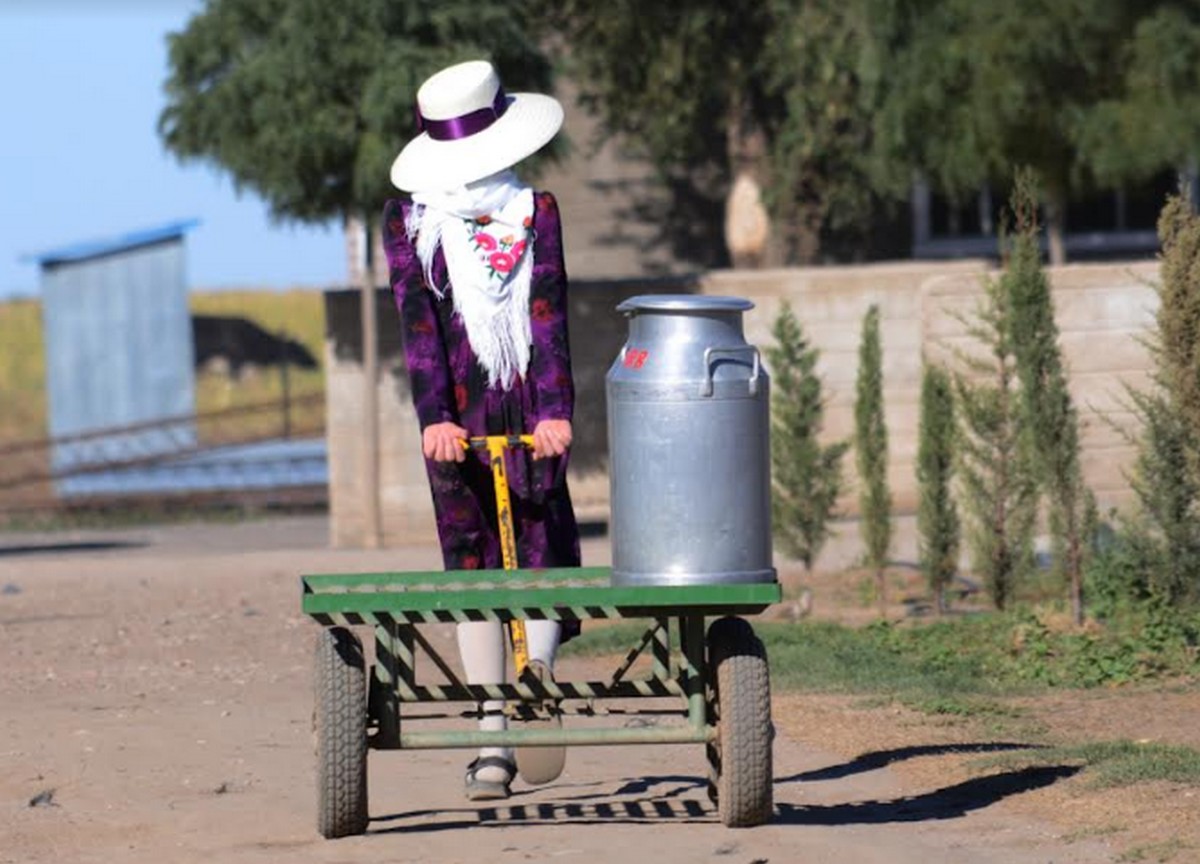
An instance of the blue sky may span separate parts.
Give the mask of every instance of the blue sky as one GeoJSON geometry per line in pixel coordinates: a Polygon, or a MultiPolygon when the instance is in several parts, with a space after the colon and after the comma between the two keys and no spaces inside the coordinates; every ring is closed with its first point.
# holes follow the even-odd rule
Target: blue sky
{"type": "Polygon", "coordinates": [[[187,236],[188,274],[192,288],[325,286],[346,280],[346,262],[340,226],[272,226],[263,202],[248,191],[238,197],[229,178],[206,164],[181,165],[164,150],[156,131],[167,65],[165,34],[179,30],[202,5],[201,0],[0,0],[0,298],[37,293],[38,268],[20,257],[85,240],[104,238],[185,218],[198,217],[203,223],[187,236]]]}

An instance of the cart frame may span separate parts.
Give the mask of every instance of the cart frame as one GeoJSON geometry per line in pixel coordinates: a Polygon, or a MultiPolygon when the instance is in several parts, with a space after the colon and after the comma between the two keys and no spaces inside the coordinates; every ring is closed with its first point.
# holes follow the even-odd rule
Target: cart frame
{"type": "MultiPolygon", "coordinates": [[[[704,743],[712,770],[710,795],[718,789],[721,724],[753,725],[770,729],[769,694],[764,651],[747,623],[721,627],[720,646],[713,645],[717,624],[705,633],[705,618],[752,615],[779,601],[781,593],[778,583],[722,584],[674,586],[613,586],[609,567],[311,575],[302,577],[302,611],[329,630],[361,626],[374,628],[375,661],[367,671],[364,764],[336,768],[352,778],[362,774],[362,813],[347,823],[339,817],[321,827],[327,837],[365,831],[365,749],[416,749],[704,743]],[[472,685],[464,683],[419,630],[418,625],[440,622],[547,620],[572,621],[619,618],[652,619],[646,631],[607,681],[540,681],[526,673],[510,684],[472,685]],[[684,725],[613,726],[513,728],[501,731],[457,730],[411,731],[411,724],[424,719],[481,716],[480,702],[505,699],[505,712],[519,720],[559,713],[595,717],[616,714],[626,721],[631,713],[683,714],[684,725]],[[728,655],[746,656],[755,664],[767,701],[739,720],[720,718],[724,704],[717,692],[717,666],[728,655]],[[602,709],[596,703],[608,700],[673,698],[683,703],[674,710],[602,709]],[[421,651],[449,683],[425,684],[418,681],[417,658],[421,651]],[[445,705],[456,702],[476,703],[471,711],[415,714],[404,709],[423,704],[445,705]],[[630,679],[627,674],[648,647],[651,660],[650,675],[630,679]]],[[[738,815],[718,801],[726,825],[757,824],[764,820],[762,797],[770,807],[768,739],[766,758],[767,790],[754,789],[752,813],[738,815]]]]}

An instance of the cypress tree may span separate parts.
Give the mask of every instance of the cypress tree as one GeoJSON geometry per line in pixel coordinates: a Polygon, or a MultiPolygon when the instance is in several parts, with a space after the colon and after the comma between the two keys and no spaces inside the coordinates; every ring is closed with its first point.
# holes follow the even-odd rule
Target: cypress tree
{"type": "Polygon", "coordinates": [[[1022,413],[1033,439],[1040,483],[1050,501],[1050,526],[1058,564],[1067,579],[1072,616],[1077,625],[1083,623],[1082,575],[1087,549],[1086,538],[1091,497],[1082,479],[1078,416],[1067,386],[1066,373],[1060,351],[1049,282],[1041,265],[1034,186],[1029,173],[1019,176],[1013,198],[1016,231],[1012,239],[1007,269],[1001,280],[1011,304],[1013,346],[1021,385],[1022,413]]]}
{"type": "Polygon", "coordinates": [[[810,575],[815,560],[830,532],[829,521],[842,486],[841,460],[849,445],[845,441],[823,446],[818,441],[824,410],[821,382],[815,371],[820,353],[809,344],[789,304],[785,301],[774,323],[772,331],[776,345],[766,351],[771,366],[773,395],[771,413],[772,511],[775,534],[788,554],[801,560],[810,575]]]}
{"type": "MultiPolygon", "coordinates": [[[[1192,203],[1187,198],[1175,197],[1168,202],[1160,216],[1158,230],[1162,247],[1161,282],[1157,288],[1160,301],[1152,344],[1155,354],[1157,381],[1185,428],[1200,431],[1200,218],[1192,211],[1192,203]]],[[[1200,447],[1193,446],[1188,448],[1187,459],[1194,482],[1200,483],[1200,447]]]]}
{"type": "Polygon", "coordinates": [[[891,498],[887,480],[888,454],[882,390],[882,364],[878,305],[873,304],[864,316],[856,386],[855,423],[855,443],[857,467],[860,481],[860,515],[863,537],[866,547],[866,563],[874,571],[877,599],[881,616],[886,614],[885,570],[891,541],[891,524],[890,520],[891,498]]]}
{"type": "Polygon", "coordinates": [[[951,486],[954,469],[955,437],[955,420],[954,397],[950,376],[943,368],[925,363],[922,377],[917,474],[919,490],[918,526],[920,563],[939,616],[946,610],[945,590],[956,572],[960,545],[960,524],[951,486]]]}
{"type": "Polygon", "coordinates": [[[1151,556],[1133,577],[1129,587],[1135,595],[1150,595],[1170,605],[1200,600],[1200,490],[1190,464],[1199,444],[1197,430],[1187,425],[1169,396],[1160,389],[1149,392],[1128,391],[1135,411],[1142,423],[1140,433],[1134,440],[1138,448],[1130,482],[1138,500],[1140,519],[1132,521],[1133,534],[1143,538],[1142,549],[1151,556]]]}
{"type": "Polygon", "coordinates": [[[1148,537],[1158,560],[1145,569],[1144,588],[1169,604],[1200,600],[1200,355],[1200,221],[1187,198],[1176,197],[1169,200],[1161,213],[1158,228],[1162,247],[1161,282],[1155,287],[1160,300],[1155,326],[1148,340],[1154,362],[1153,388],[1146,392],[1128,391],[1135,412],[1143,424],[1135,441],[1139,449],[1130,482],[1138,498],[1141,516],[1152,530],[1148,537]]]}
{"type": "Polygon", "coordinates": [[[1036,516],[1037,498],[1028,436],[1022,433],[1017,375],[1011,340],[1008,293],[997,280],[984,280],[985,297],[968,324],[968,332],[984,350],[982,354],[956,352],[960,368],[954,376],[958,424],[957,475],[965,517],[966,539],[974,573],[981,574],[994,605],[1002,610],[1008,606],[1017,585],[1033,567],[1033,530],[1036,516]]]}

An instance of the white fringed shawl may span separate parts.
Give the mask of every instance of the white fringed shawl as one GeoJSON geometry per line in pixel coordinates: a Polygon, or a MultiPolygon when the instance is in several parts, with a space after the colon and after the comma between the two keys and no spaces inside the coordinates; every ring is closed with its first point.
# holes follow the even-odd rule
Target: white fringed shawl
{"type": "Polygon", "coordinates": [[[421,262],[428,285],[441,300],[446,286],[435,285],[432,276],[433,258],[439,246],[443,249],[455,308],[464,323],[469,343],[488,378],[488,385],[507,389],[528,370],[532,339],[529,300],[533,263],[532,235],[533,193],[510,169],[448,193],[414,193],[406,230],[421,262]]]}

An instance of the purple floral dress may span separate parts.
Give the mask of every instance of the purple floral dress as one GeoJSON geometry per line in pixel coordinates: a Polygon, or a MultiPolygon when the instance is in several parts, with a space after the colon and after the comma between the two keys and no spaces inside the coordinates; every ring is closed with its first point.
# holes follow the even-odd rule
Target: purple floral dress
{"type": "MultiPolygon", "coordinates": [[[[557,204],[551,193],[539,192],[534,195],[535,206],[530,235],[535,260],[530,289],[532,345],[528,374],[506,391],[490,387],[471,347],[464,326],[452,303],[453,286],[445,287],[441,301],[427,286],[415,248],[406,235],[405,225],[411,202],[392,198],[384,209],[383,235],[392,288],[398,306],[412,395],[421,428],[448,420],[465,428],[471,436],[531,433],[542,419],[572,419],[574,392],[569,355],[565,292],[567,285],[557,204]]],[[[470,451],[464,463],[426,461],[445,569],[497,569],[502,567],[493,483],[487,454],[470,451]]],[[[566,482],[567,456],[534,461],[526,450],[509,451],[507,465],[511,489],[519,566],[527,568],[579,566],[579,534],[566,482]]],[[[431,271],[438,286],[446,286],[446,264],[439,248],[431,271]]]]}

